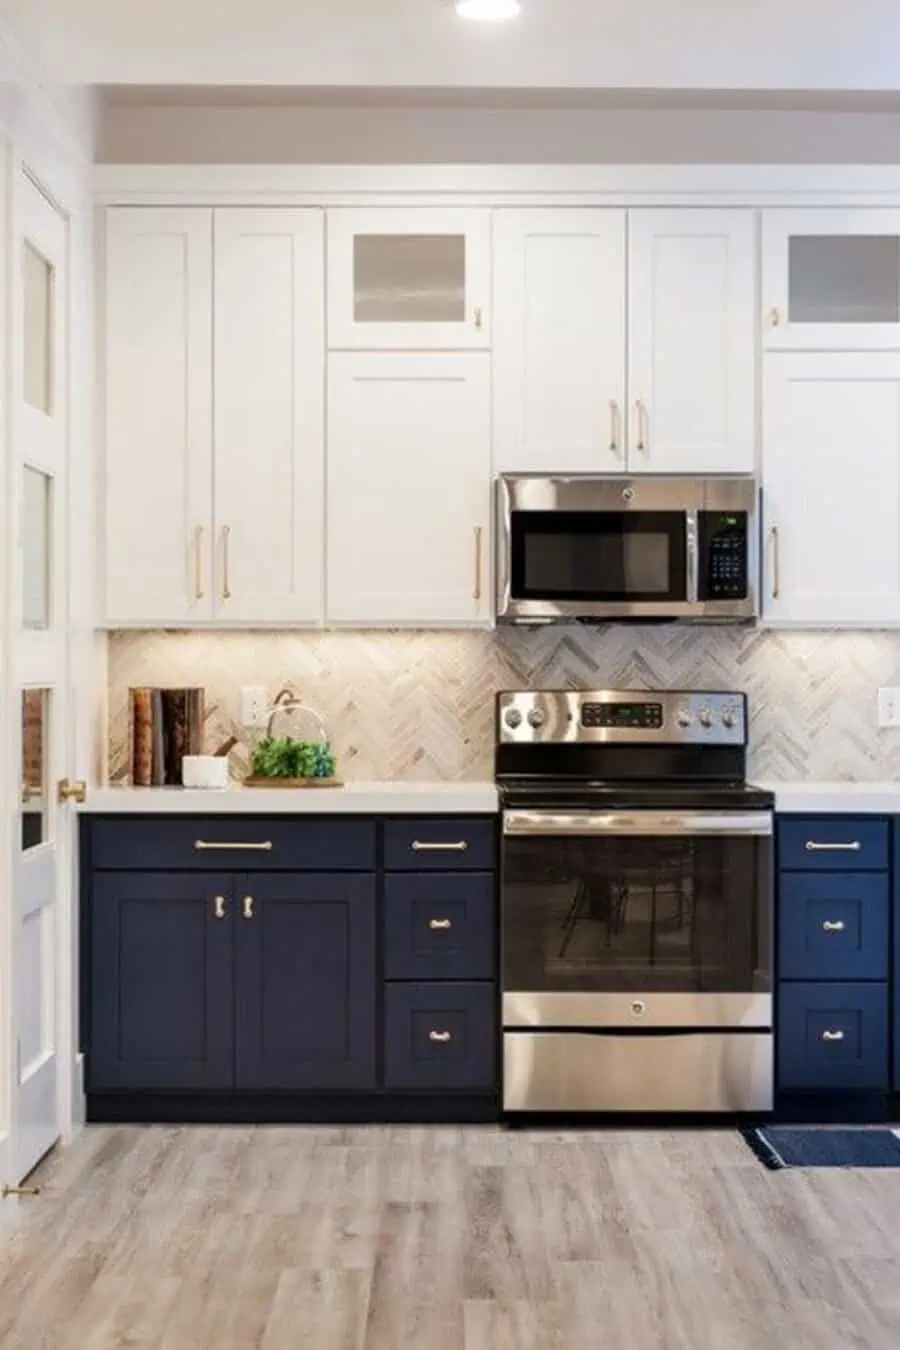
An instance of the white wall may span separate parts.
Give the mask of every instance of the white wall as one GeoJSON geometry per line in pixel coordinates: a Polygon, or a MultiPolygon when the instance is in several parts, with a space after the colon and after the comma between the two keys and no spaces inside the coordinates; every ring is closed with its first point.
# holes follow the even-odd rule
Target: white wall
{"type": "Polygon", "coordinates": [[[499,108],[379,107],[301,107],[111,106],[104,109],[97,159],[108,164],[241,163],[293,164],[316,163],[731,163],[876,164],[900,162],[900,113],[883,112],[648,109],[563,110],[499,108]]]}

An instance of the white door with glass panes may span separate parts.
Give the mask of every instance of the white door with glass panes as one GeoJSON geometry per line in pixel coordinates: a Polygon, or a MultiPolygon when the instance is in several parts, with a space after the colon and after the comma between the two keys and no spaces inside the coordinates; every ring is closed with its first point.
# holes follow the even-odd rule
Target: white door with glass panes
{"type": "Polygon", "coordinates": [[[474,626],[489,622],[491,609],[489,545],[490,505],[490,357],[486,353],[340,353],[329,358],[328,409],[329,441],[327,499],[328,520],[327,617],[330,622],[361,625],[474,626]]]}
{"type": "Polygon", "coordinates": [[[756,220],[750,210],[676,209],[635,209],[628,212],[628,296],[629,470],[633,473],[751,473],[756,465],[756,324],[756,220]]]}
{"type": "MultiPolygon", "coordinates": [[[[202,208],[113,208],[106,212],[105,357],[105,619],[109,625],[207,622],[214,616],[215,595],[212,514],[213,393],[212,374],[213,296],[213,212],[202,208]]],[[[247,446],[248,474],[253,466],[253,446],[247,446]]]]}
{"type": "Polygon", "coordinates": [[[900,353],[877,352],[772,353],[765,358],[763,463],[764,539],[763,618],[788,625],[882,627],[900,625],[900,353]]]}
{"type": "Polygon", "coordinates": [[[474,208],[371,207],[329,210],[328,216],[328,346],[333,349],[477,349],[491,346],[491,211],[474,208]]]}
{"type": "Polygon", "coordinates": [[[12,1120],[12,1164],[16,1180],[26,1175],[55,1143],[60,1133],[60,995],[63,964],[61,932],[69,936],[65,908],[69,904],[75,826],[70,809],[58,804],[58,791],[70,750],[70,705],[67,620],[67,506],[68,418],[67,319],[68,305],[67,222],[23,172],[15,178],[12,203],[13,239],[11,518],[17,523],[10,558],[10,663],[15,771],[19,789],[13,841],[11,987],[14,1057],[12,1120]]]}
{"type": "Polygon", "coordinates": [[[227,621],[321,623],[324,600],[324,411],[325,400],[324,217],[322,211],[261,208],[217,210],[214,225],[214,421],[215,427],[213,521],[215,544],[214,585],[216,618],[227,621]]]}
{"type": "Polygon", "coordinates": [[[494,217],[494,468],[506,472],[616,472],[626,465],[626,211],[617,209],[552,208],[548,209],[499,210],[494,217]]]}
{"type": "Polygon", "coordinates": [[[807,350],[900,349],[900,210],[892,208],[828,208],[765,210],[762,225],[762,315],[764,346],[769,350],[807,350]]]}

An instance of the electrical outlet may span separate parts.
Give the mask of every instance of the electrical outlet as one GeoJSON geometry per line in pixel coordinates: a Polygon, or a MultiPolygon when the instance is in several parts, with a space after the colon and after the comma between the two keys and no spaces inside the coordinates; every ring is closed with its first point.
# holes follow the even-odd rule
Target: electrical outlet
{"type": "Polygon", "coordinates": [[[878,724],[880,728],[891,728],[900,727],[900,688],[894,687],[883,687],[878,689],[878,724]]]}
{"type": "Polygon", "coordinates": [[[244,727],[262,729],[266,726],[268,711],[268,700],[267,691],[264,686],[242,686],[241,691],[241,720],[244,727]]]}

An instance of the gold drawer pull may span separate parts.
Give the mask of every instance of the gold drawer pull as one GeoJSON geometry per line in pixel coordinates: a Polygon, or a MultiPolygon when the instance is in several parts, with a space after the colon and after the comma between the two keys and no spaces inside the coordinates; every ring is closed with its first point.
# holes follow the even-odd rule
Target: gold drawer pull
{"type": "Polygon", "coordinates": [[[212,841],[196,840],[194,844],[195,851],[231,851],[235,850],[272,851],[273,845],[272,841],[250,842],[212,841]]]}
{"type": "Polygon", "coordinates": [[[221,920],[225,918],[226,899],[222,896],[216,896],[214,903],[214,910],[216,920],[221,920]]]}
{"type": "Polygon", "coordinates": [[[452,1033],[447,1030],[432,1030],[429,1034],[429,1039],[431,1042],[443,1044],[449,1043],[452,1039],[452,1033]]]}
{"type": "Polygon", "coordinates": [[[432,918],[429,922],[429,928],[432,930],[448,930],[452,929],[452,920],[448,918],[432,918]]]}
{"type": "Polygon", "coordinates": [[[822,924],[823,931],[830,933],[837,933],[844,932],[846,927],[845,922],[841,920],[833,921],[825,920],[822,924]]]}
{"type": "Polygon", "coordinates": [[[468,849],[468,841],[445,842],[447,843],[414,840],[411,845],[412,850],[416,852],[439,852],[443,851],[456,852],[466,852],[468,849]]]}
{"type": "Polygon", "coordinates": [[[805,848],[807,852],[856,852],[860,851],[862,846],[860,841],[839,842],[819,842],[810,840],[805,843],[805,848]]]}
{"type": "Polygon", "coordinates": [[[822,1032],[821,1039],[826,1042],[842,1042],[845,1038],[845,1032],[839,1029],[835,1030],[827,1029],[822,1032]]]}
{"type": "Polygon", "coordinates": [[[12,1197],[36,1197],[40,1195],[42,1190],[41,1186],[15,1185],[4,1185],[0,1191],[0,1198],[5,1199],[12,1197]]]}

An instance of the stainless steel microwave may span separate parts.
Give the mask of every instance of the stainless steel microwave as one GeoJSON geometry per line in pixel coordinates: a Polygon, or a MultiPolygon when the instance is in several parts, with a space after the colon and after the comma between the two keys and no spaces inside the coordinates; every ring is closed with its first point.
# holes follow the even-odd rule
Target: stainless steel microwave
{"type": "Polygon", "coordinates": [[[496,615],[499,622],[530,624],[579,619],[592,621],[645,620],[748,622],[758,616],[758,485],[752,476],[736,475],[696,478],[651,475],[630,477],[505,475],[496,480],[496,615]]]}

